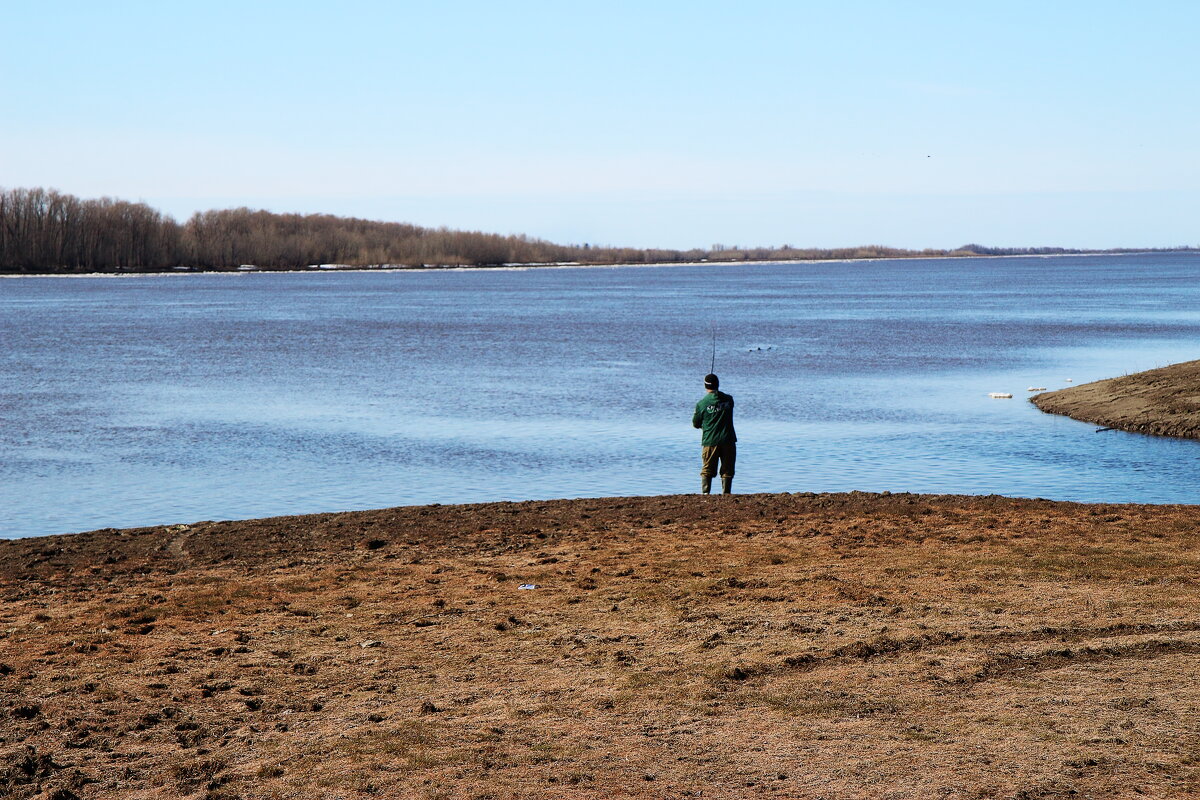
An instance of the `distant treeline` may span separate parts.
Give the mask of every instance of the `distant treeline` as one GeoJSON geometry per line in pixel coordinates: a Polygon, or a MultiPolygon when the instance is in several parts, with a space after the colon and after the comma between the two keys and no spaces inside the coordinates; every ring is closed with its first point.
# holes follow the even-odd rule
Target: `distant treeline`
{"type": "Polygon", "coordinates": [[[994,248],[971,244],[952,250],[907,250],[876,245],[833,249],[778,247],[739,248],[714,245],[710,249],[674,250],[561,245],[537,239],[323,215],[280,214],[244,208],[198,212],[183,224],[144,204],[111,199],[82,199],[52,190],[36,188],[0,191],[0,273],[41,273],[159,271],[184,268],[226,271],[250,264],[262,269],[291,269],[330,264],[353,266],[477,266],[574,262],[592,264],[723,261],[938,257],[982,255],[1031,255],[1127,251],[1121,250],[1089,251],[1060,248],[994,248]]]}

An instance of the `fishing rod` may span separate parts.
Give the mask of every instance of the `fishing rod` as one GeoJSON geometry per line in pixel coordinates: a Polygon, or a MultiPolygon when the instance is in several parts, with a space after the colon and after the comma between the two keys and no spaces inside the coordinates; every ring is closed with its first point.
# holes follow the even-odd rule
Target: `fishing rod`
{"type": "Polygon", "coordinates": [[[715,349],[716,343],[715,324],[710,324],[711,337],[712,343],[712,349],[710,367],[710,374],[715,373],[715,349]]]}

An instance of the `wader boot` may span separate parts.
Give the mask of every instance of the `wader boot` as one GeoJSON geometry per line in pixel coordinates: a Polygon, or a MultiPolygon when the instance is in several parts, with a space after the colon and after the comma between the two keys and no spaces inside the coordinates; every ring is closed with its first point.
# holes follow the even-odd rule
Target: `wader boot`
{"type": "Polygon", "coordinates": [[[712,478],[708,476],[702,476],[701,493],[706,495],[711,493],[711,486],[712,478]]]}
{"type": "Polygon", "coordinates": [[[732,489],[731,491],[733,476],[722,476],[721,480],[722,484],[722,494],[732,494],[732,489]]]}

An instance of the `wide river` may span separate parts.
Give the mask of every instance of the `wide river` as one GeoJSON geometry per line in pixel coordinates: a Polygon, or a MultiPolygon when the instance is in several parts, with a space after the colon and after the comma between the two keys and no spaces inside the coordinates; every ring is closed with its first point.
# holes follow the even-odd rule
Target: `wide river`
{"type": "Polygon", "coordinates": [[[410,504],[692,492],[698,490],[699,440],[689,421],[715,348],[716,371],[737,403],[738,492],[869,490],[1010,495],[1085,501],[1200,502],[1200,443],[1113,432],[1040,412],[1027,402],[1028,387],[1056,388],[1200,357],[1200,253],[1117,256],[448,271],[9,278],[0,280],[0,537],[410,504]],[[1012,400],[989,399],[988,392],[1012,392],[1012,400]]]}

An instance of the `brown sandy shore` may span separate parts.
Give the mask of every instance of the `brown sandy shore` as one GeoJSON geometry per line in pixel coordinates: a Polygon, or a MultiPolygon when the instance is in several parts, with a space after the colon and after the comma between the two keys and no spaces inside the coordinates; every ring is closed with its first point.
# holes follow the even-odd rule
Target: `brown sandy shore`
{"type": "Polygon", "coordinates": [[[1200,439],[1200,361],[1191,361],[1152,370],[1067,388],[1034,396],[1031,401],[1041,410],[1105,426],[1139,433],[1200,439]]]}
{"type": "Polygon", "coordinates": [[[1087,505],[1001,498],[856,494],[683,496],[421,507],[92,533],[0,542],[0,795],[15,798],[893,798],[1179,798],[1200,796],[1200,507],[1087,505]]]}

